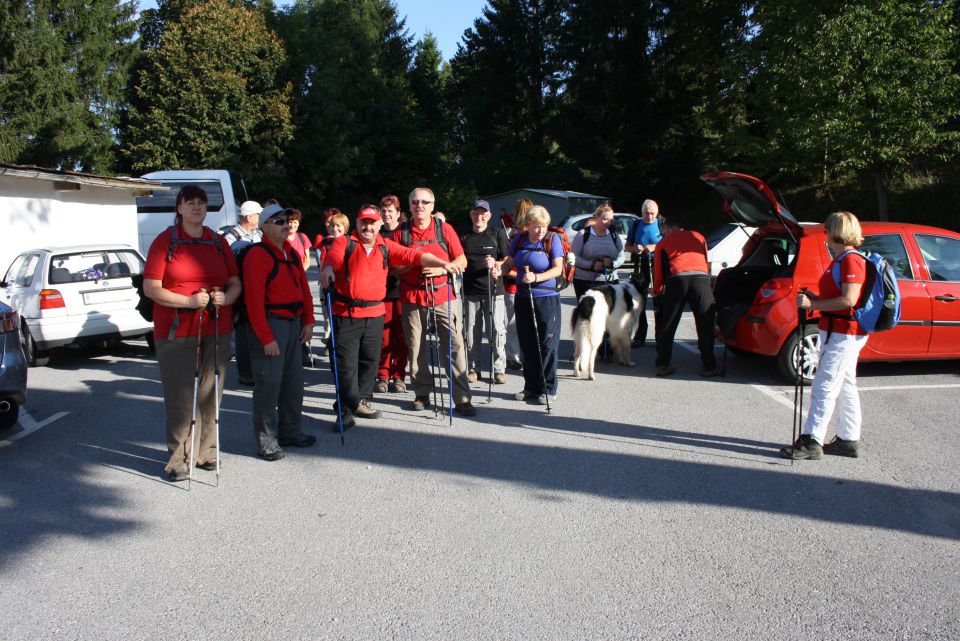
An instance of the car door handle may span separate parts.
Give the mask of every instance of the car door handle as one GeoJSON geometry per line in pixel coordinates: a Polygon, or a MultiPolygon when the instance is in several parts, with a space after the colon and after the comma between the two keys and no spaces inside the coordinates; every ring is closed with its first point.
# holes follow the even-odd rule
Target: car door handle
{"type": "Polygon", "coordinates": [[[947,302],[953,302],[958,300],[957,296],[949,295],[939,295],[934,298],[937,300],[947,302]]]}

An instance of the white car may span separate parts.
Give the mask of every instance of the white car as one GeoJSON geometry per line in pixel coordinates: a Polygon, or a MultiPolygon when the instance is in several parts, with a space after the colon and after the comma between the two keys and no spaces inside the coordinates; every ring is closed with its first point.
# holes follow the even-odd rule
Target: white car
{"type": "MultiPolygon", "coordinates": [[[[619,235],[621,240],[625,243],[627,235],[633,223],[641,218],[633,213],[614,213],[614,220],[610,228],[619,235]]],[[[592,219],[592,214],[579,214],[577,215],[568,216],[561,220],[559,226],[565,230],[571,242],[578,232],[581,231],[588,220],[592,219]]]]}
{"type": "Polygon", "coordinates": [[[715,279],[721,270],[727,267],[736,265],[741,259],[744,247],[757,228],[748,226],[742,223],[735,223],[731,222],[724,225],[713,232],[706,238],[708,251],[707,259],[710,264],[711,278],[715,279]]]}
{"type": "Polygon", "coordinates": [[[0,283],[0,298],[21,313],[21,340],[30,366],[45,365],[49,359],[46,350],[62,346],[145,336],[153,330],[152,323],[144,319],[135,308],[140,298],[130,276],[143,273],[144,259],[137,250],[127,245],[84,245],[80,246],[42,248],[22,252],[11,264],[0,283]]]}

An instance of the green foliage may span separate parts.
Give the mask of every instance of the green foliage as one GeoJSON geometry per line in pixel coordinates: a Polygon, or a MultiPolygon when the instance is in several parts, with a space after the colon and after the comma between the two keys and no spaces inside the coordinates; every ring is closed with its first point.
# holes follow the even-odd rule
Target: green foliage
{"type": "Polygon", "coordinates": [[[133,46],[130,41],[135,29],[131,6],[116,0],[3,0],[0,4],[0,79],[0,161],[88,171],[110,171],[114,164],[114,131],[118,122],[118,112],[127,80],[127,66],[133,46]]]}
{"type": "Polygon", "coordinates": [[[958,78],[954,70],[956,62],[955,34],[948,5],[924,1],[874,0],[867,2],[824,3],[820,8],[788,3],[764,3],[756,14],[761,33],[757,43],[760,59],[757,96],[767,124],[777,169],[828,182],[863,175],[876,177],[879,216],[886,216],[885,189],[890,178],[916,162],[932,155],[953,155],[958,135],[946,127],[958,114],[958,78]]]}
{"type": "Polygon", "coordinates": [[[135,170],[142,172],[159,169],[225,168],[240,171],[256,186],[277,178],[284,143],[290,139],[289,87],[278,85],[277,73],[286,60],[281,42],[266,26],[262,13],[221,0],[211,0],[186,9],[179,21],[165,25],[157,48],[148,50],[134,86],[124,151],[135,170]]]}

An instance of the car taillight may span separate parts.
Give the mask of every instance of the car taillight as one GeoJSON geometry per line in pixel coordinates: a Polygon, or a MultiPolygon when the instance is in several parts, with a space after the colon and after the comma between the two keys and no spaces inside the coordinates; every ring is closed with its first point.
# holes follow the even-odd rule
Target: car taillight
{"type": "Polygon", "coordinates": [[[788,278],[775,278],[767,281],[762,284],[754,301],[754,304],[770,303],[784,298],[790,294],[793,288],[792,280],[788,278]]]}
{"type": "Polygon", "coordinates": [[[15,331],[19,328],[18,313],[15,309],[5,313],[2,315],[2,330],[0,333],[6,333],[15,331]]]}
{"type": "Polygon", "coordinates": [[[42,310],[49,309],[64,308],[65,304],[62,296],[58,290],[50,289],[44,289],[40,291],[39,300],[39,308],[42,310]]]}

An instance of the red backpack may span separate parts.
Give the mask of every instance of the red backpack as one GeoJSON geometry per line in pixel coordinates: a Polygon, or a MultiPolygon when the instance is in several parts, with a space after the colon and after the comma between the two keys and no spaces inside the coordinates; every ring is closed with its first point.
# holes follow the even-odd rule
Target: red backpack
{"type": "MultiPolygon", "coordinates": [[[[570,285],[574,277],[575,267],[572,257],[572,247],[568,236],[564,228],[557,226],[548,226],[548,230],[543,243],[544,248],[541,250],[548,254],[548,257],[552,252],[553,244],[557,239],[561,243],[564,257],[561,277],[557,279],[557,290],[561,291],[570,285]]],[[[515,248],[526,242],[528,238],[528,233],[524,231],[517,234],[514,238],[515,248]]]]}

